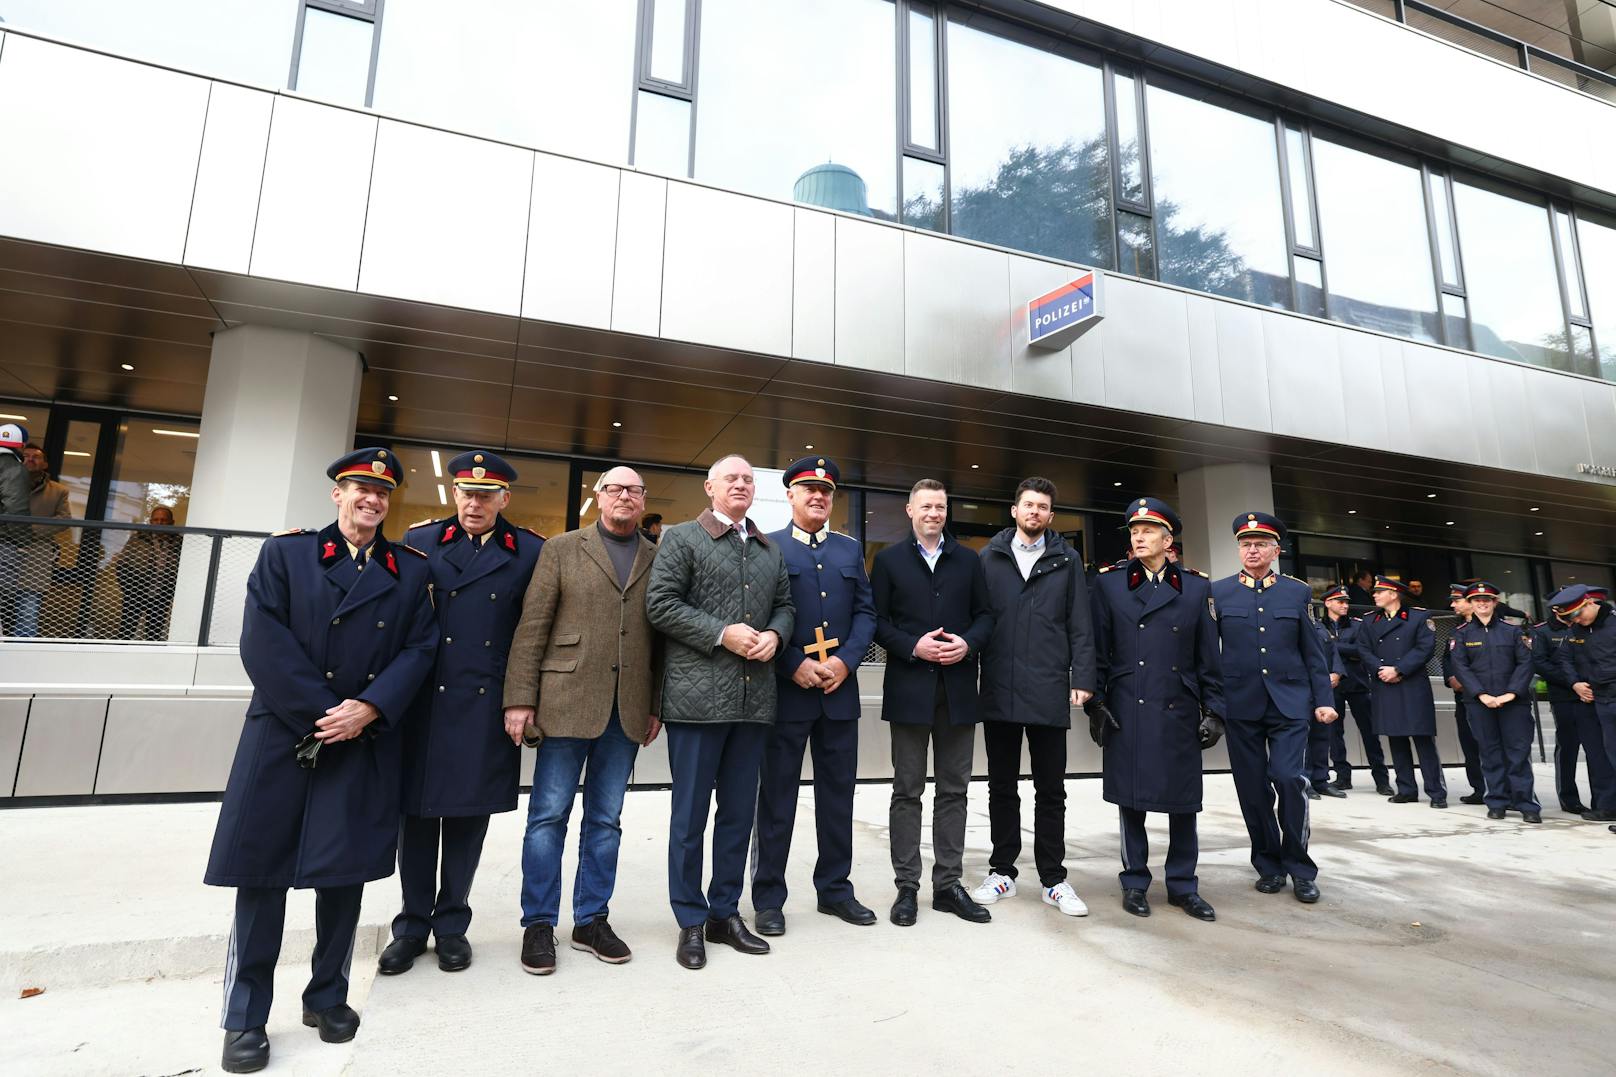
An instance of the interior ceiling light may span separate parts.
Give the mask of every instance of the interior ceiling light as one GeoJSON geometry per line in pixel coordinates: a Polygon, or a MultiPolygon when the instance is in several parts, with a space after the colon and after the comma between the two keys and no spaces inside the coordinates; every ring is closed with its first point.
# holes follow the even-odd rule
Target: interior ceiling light
{"type": "Polygon", "coordinates": [[[122,370],[127,371],[132,371],[135,369],[133,365],[128,363],[120,364],[122,370]]]}
{"type": "Polygon", "coordinates": [[[435,478],[443,478],[443,473],[441,459],[439,451],[433,448],[430,453],[435,478]]]}
{"type": "Polygon", "coordinates": [[[1453,526],[1455,523],[1455,521],[1451,520],[1447,521],[1446,520],[1446,525],[1449,526],[1453,526]]]}
{"type": "Polygon", "coordinates": [[[399,402],[399,397],[393,394],[389,394],[387,398],[390,402],[399,402]]]}
{"type": "Polygon", "coordinates": [[[1357,510],[1347,510],[1348,514],[1351,515],[1355,515],[1357,512],[1357,510]]]}
{"type": "Polygon", "coordinates": [[[156,435],[196,439],[200,436],[198,432],[159,428],[152,428],[151,432],[156,435]]]}
{"type": "Polygon", "coordinates": [[[621,428],[622,424],[620,421],[613,421],[612,424],[613,428],[621,428]]]}
{"type": "Polygon", "coordinates": [[[1113,488],[1120,488],[1123,484],[1119,481],[1112,482],[1113,488]]]}
{"type": "Polygon", "coordinates": [[[1437,497],[1436,493],[1432,492],[1427,494],[1426,497],[1429,499],[1433,499],[1437,497]]]}
{"type": "Polygon", "coordinates": [[[978,467],[981,466],[977,464],[974,464],[970,465],[971,469],[975,470],[980,468],[978,467]]]}
{"type": "Polygon", "coordinates": [[[804,449],[810,451],[814,449],[814,444],[806,444],[804,449]]]}
{"type": "Polygon", "coordinates": [[[1543,536],[1545,532],[1541,531],[1536,531],[1534,536],[1543,536]]]}
{"type": "Polygon", "coordinates": [[[1536,506],[1532,506],[1529,511],[1536,512],[1540,511],[1540,507],[1536,506]]]}

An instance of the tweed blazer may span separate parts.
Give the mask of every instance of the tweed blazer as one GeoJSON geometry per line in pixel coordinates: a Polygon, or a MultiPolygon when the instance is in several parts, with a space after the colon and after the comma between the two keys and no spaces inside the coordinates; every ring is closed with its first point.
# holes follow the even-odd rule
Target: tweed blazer
{"type": "Polygon", "coordinates": [[[504,685],[504,706],[536,706],[538,730],[546,737],[598,738],[607,727],[615,698],[624,734],[642,742],[649,728],[648,716],[659,714],[663,645],[646,616],[646,590],[658,546],[641,536],[626,588],[621,588],[609,555],[594,523],[546,541],[526,592],[523,610],[510,649],[504,685]]]}

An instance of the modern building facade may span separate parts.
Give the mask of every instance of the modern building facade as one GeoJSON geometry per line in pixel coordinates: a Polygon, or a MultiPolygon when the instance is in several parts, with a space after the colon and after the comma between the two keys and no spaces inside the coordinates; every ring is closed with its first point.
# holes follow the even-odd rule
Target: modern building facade
{"type": "Polygon", "coordinates": [[[28,423],[86,523],[63,542],[43,640],[0,642],[0,795],[48,796],[218,789],[238,727],[243,678],[230,643],[252,536],[327,519],[323,464],[354,444],[389,443],[411,470],[391,527],[447,512],[441,462],[471,444],[499,448],[522,470],[511,515],[548,534],[590,519],[589,485],[608,461],[636,462],[669,521],[695,514],[708,460],[738,450],[765,469],[822,450],[843,467],[837,524],[876,549],[907,534],[902,497],[923,474],[950,483],[955,533],[979,542],[1004,525],[1016,481],[1037,472],[1059,484],[1060,526],[1102,563],[1122,550],[1114,520],[1133,495],[1163,496],[1184,513],[1188,562],[1219,575],[1235,568],[1227,521],[1244,508],[1272,509],[1292,526],[1286,567],[1321,586],[1362,565],[1427,582],[1487,575],[1532,613],[1553,585],[1612,581],[1616,538],[1616,270],[1616,23],[1607,4],[1501,3],[1520,23],[1476,26],[1435,4],[1333,0],[987,0],[967,5],[896,0],[477,0],[179,0],[136,7],[104,0],[0,0],[0,415],[28,423]],[[93,522],[143,521],[161,503],[186,526],[166,641],[105,640],[89,600],[130,533],[93,522]],[[1100,316],[1059,349],[1030,341],[1028,302],[1095,270],[1100,316]],[[170,733],[205,714],[212,730],[185,759],[167,752],[170,733]]]}

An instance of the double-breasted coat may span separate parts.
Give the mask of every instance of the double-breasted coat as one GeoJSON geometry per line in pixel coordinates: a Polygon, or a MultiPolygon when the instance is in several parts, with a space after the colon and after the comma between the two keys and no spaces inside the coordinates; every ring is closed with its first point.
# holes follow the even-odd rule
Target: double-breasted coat
{"type": "Polygon", "coordinates": [[[1130,560],[1122,569],[1102,568],[1094,592],[1097,679],[1099,695],[1116,717],[1121,729],[1111,731],[1103,753],[1103,796],[1106,801],[1138,810],[1175,813],[1198,812],[1202,805],[1202,758],[1198,735],[1202,708],[1225,718],[1222,663],[1209,581],[1203,576],[1168,562],[1160,582],[1153,583],[1138,560],[1130,560]]]}
{"type": "Polygon", "coordinates": [[[351,556],[335,522],[319,532],[300,531],[266,539],[248,582],[239,653],[254,687],[217,824],[205,879],[211,885],[253,887],[338,887],[388,877],[394,869],[401,800],[402,729],[418,689],[431,671],[436,639],[425,556],[377,535],[362,568],[351,556]],[[372,703],[380,714],[357,738],[321,747],[314,770],[298,766],[295,748],[328,709],[350,698],[372,703]]]}
{"type": "Polygon", "coordinates": [[[427,554],[434,594],[438,642],[434,670],[417,699],[405,733],[405,814],[426,817],[477,816],[512,810],[517,806],[520,751],[505,732],[503,722],[503,688],[511,641],[522,612],[524,597],[545,540],[535,532],[511,524],[501,515],[480,542],[467,535],[456,517],[416,525],[407,532],[406,543],[427,554]]]}
{"type": "Polygon", "coordinates": [[[1370,684],[1374,730],[1378,736],[1434,736],[1436,732],[1434,697],[1425,669],[1435,650],[1435,631],[1426,611],[1402,606],[1393,617],[1378,609],[1360,623],[1356,638],[1360,663],[1370,684]],[[1381,681],[1377,671],[1383,666],[1393,666],[1402,679],[1394,684],[1381,681]]]}

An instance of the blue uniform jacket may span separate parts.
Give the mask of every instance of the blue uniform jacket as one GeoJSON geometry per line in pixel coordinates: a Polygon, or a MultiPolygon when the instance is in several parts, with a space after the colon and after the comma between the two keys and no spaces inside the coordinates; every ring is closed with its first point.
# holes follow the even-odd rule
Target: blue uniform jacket
{"type": "Polygon", "coordinates": [[[1331,638],[1341,665],[1342,681],[1337,690],[1345,694],[1369,693],[1371,687],[1365,677],[1359,654],[1358,639],[1363,619],[1350,616],[1339,621],[1327,615],[1320,624],[1331,638]]]}
{"type": "Polygon", "coordinates": [[[399,823],[403,741],[400,731],[419,688],[430,671],[436,642],[426,560],[422,555],[377,536],[361,571],[334,523],[320,532],[296,532],[266,539],[248,581],[239,656],[254,686],[217,824],[205,879],[210,885],[268,887],[335,887],[383,878],[393,873],[399,823]],[[295,762],[295,747],[326,711],[349,697],[372,703],[381,714],[359,737],[321,748],[316,769],[304,769],[295,762]]]}
{"type": "Polygon", "coordinates": [[[1434,701],[1426,665],[1435,652],[1435,633],[1426,611],[1404,606],[1391,618],[1381,609],[1361,621],[1357,637],[1360,661],[1371,687],[1371,700],[1375,733],[1380,736],[1434,736],[1436,732],[1434,701]],[[1382,682],[1377,675],[1380,666],[1392,666],[1403,679],[1395,683],[1382,682]]]}
{"type": "Polygon", "coordinates": [[[813,721],[822,716],[839,720],[856,720],[861,716],[857,671],[875,637],[875,608],[860,543],[848,536],[825,529],[815,535],[790,526],[770,535],[783,553],[797,615],[791,637],[774,663],[777,680],[777,722],[813,721]],[[841,641],[827,656],[840,658],[850,672],[845,681],[832,694],[800,687],[790,679],[805,658],[804,647],[815,643],[815,628],[822,630],[825,638],[841,641]]]}
{"type": "Polygon", "coordinates": [[[1593,705],[1602,720],[1616,715],[1616,620],[1609,605],[1603,605],[1593,623],[1587,626],[1573,624],[1569,630],[1566,644],[1562,646],[1557,660],[1561,670],[1561,676],[1571,683],[1585,682],[1591,686],[1595,696],[1593,705]]]}
{"type": "Polygon", "coordinates": [[[1202,759],[1198,733],[1201,708],[1225,717],[1224,682],[1209,580],[1169,562],[1162,583],[1152,584],[1138,561],[1130,561],[1123,569],[1101,569],[1093,593],[1098,695],[1116,716],[1121,728],[1113,731],[1103,752],[1103,796],[1108,802],[1140,810],[1183,813],[1200,811],[1202,801],[1202,759]]]}
{"type": "Polygon", "coordinates": [[[437,651],[434,672],[417,699],[406,735],[404,812],[418,817],[477,816],[512,810],[517,806],[520,753],[503,728],[503,684],[510,646],[543,541],[534,531],[514,526],[501,515],[481,546],[475,546],[454,517],[417,525],[407,532],[406,542],[427,554],[436,601],[437,651]]]}
{"type": "Polygon", "coordinates": [[[1560,656],[1569,637],[1569,627],[1559,621],[1541,623],[1532,627],[1532,660],[1534,673],[1545,680],[1550,703],[1577,701],[1571,686],[1574,680],[1568,680],[1560,662],[1560,656]]]}
{"type": "Polygon", "coordinates": [[[1526,704],[1534,676],[1530,641],[1524,629],[1495,616],[1490,625],[1483,625],[1478,616],[1459,626],[1450,640],[1453,673],[1463,685],[1467,696],[1516,694],[1519,702],[1526,704]]]}
{"type": "Polygon", "coordinates": [[[1259,721],[1265,715],[1270,699],[1278,712],[1295,721],[1311,721],[1316,707],[1334,707],[1334,693],[1329,681],[1330,660],[1316,630],[1311,610],[1312,591],[1305,582],[1275,573],[1257,581],[1241,572],[1211,584],[1221,640],[1226,702],[1230,721],[1259,721]]]}

